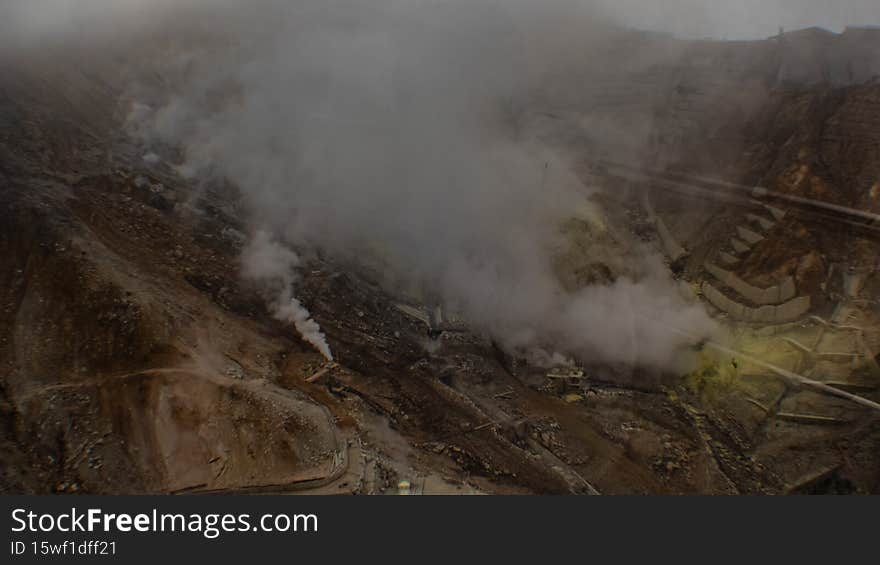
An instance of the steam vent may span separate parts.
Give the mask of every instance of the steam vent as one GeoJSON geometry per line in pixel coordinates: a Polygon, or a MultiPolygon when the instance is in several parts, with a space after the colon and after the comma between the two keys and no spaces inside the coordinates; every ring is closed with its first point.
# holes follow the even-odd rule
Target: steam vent
{"type": "Polygon", "coordinates": [[[283,493],[354,494],[879,494],[880,479],[880,29],[857,25],[740,34],[754,39],[638,31],[638,25],[585,13],[497,6],[490,2],[337,2],[345,10],[281,10],[282,2],[223,2],[207,15],[201,2],[155,2],[135,15],[113,3],[89,0],[83,14],[20,13],[0,7],[0,494],[283,493]]]}

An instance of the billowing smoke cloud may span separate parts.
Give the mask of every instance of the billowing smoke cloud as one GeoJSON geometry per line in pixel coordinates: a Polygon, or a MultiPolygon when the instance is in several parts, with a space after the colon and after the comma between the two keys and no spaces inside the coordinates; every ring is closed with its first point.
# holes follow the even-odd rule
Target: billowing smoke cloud
{"type": "MultiPolygon", "coordinates": [[[[640,246],[620,244],[620,275],[615,281],[573,290],[564,288],[554,267],[554,254],[565,242],[560,226],[574,215],[598,229],[600,213],[586,203],[592,189],[581,184],[564,155],[550,150],[529,124],[534,108],[535,78],[542,76],[542,53],[559,53],[559,39],[580,34],[601,36],[607,10],[596,10],[593,3],[466,0],[274,0],[156,3],[157,9],[132,0],[128,9],[148,9],[146,21],[165,22],[172,41],[161,59],[172,89],[158,97],[141,97],[151,138],[185,148],[184,170],[191,175],[220,174],[241,187],[253,218],[288,245],[321,250],[334,260],[384,270],[389,287],[418,289],[424,297],[439,301],[510,350],[549,360],[558,354],[592,360],[676,368],[685,342],[665,324],[705,337],[716,327],[699,305],[685,299],[656,254],[640,246]],[[194,41],[205,34],[211,42],[194,41]]],[[[243,255],[244,275],[267,282],[273,289],[271,304],[278,317],[293,322],[304,337],[330,358],[325,338],[292,293],[297,254],[260,232],[243,255]]],[[[589,59],[591,52],[585,49],[572,57],[589,59]]],[[[578,75],[586,88],[591,77],[578,75]]]]}
{"type": "Polygon", "coordinates": [[[294,324],[296,329],[304,340],[312,345],[328,360],[333,360],[330,348],[319,326],[311,317],[310,313],[293,294],[293,288],[296,281],[296,270],[300,264],[300,259],[294,251],[274,240],[268,232],[259,229],[244,249],[242,255],[242,274],[245,279],[253,280],[263,285],[267,292],[268,303],[277,319],[294,324]]]}
{"type": "MultiPolygon", "coordinates": [[[[243,16],[231,4],[224,41],[187,55],[177,93],[154,109],[153,132],[160,140],[183,145],[188,153],[184,169],[195,176],[218,171],[242,188],[255,218],[295,246],[320,249],[334,259],[386,271],[386,282],[400,288],[417,288],[425,299],[438,300],[507,348],[539,360],[559,353],[594,360],[672,367],[681,359],[682,337],[643,320],[657,320],[704,336],[715,327],[700,306],[686,302],[657,257],[639,246],[629,248],[628,266],[616,282],[569,292],[562,287],[553,266],[554,250],[565,244],[559,227],[586,204],[591,189],[582,185],[563,156],[549,151],[527,126],[535,58],[531,43],[553,8],[542,6],[541,19],[525,4],[448,0],[420,3],[383,0],[367,3],[352,1],[264,2],[259,23],[243,16]]],[[[294,262],[259,236],[244,256],[246,274],[284,282],[275,312],[300,323],[300,332],[318,346],[314,328],[290,312],[301,312],[288,294],[291,284],[283,278],[294,262]],[[284,268],[273,273],[272,260],[284,268]]]]}

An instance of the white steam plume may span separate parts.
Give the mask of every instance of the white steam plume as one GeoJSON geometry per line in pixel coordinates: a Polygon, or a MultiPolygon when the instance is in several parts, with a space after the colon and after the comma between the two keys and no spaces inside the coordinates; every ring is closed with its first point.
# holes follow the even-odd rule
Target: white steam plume
{"type": "MultiPolygon", "coordinates": [[[[535,82],[541,80],[549,52],[586,68],[566,88],[570,93],[589,86],[593,67],[605,69],[622,63],[608,58],[586,65],[604,34],[595,2],[504,0],[250,0],[128,1],[118,10],[105,0],[88,0],[89,7],[106,6],[113,17],[77,18],[78,38],[100,37],[108,22],[123,23],[126,32],[142,19],[157,25],[143,33],[119,33],[162,46],[141,51],[163,56],[170,90],[141,102],[157,110],[143,127],[159,140],[184,147],[187,171],[217,170],[241,188],[254,220],[295,245],[320,249],[339,261],[380,256],[394,280],[440,299],[510,350],[661,367],[678,368],[685,342],[679,335],[635,319],[655,319],[702,336],[714,332],[714,325],[702,308],[683,299],[666,269],[652,252],[632,246],[618,280],[570,292],[560,284],[552,261],[561,241],[559,226],[584,206],[589,193],[562,156],[553,153],[528,126],[529,111],[554,112],[552,107],[533,108],[535,82]]],[[[274,263],[255,260],[263,253],[249,249],[244,258],[245,275],[281,283],[272,302],[276,315],[289,316],[293,294],[290,267],[296,260],[283,253],[274,263]]],[[[308,317],[294,316],[316,344],[324,341],[305,321],[308,317]]]]}
{"type": "MultiPolygon", "coordinates": [[[[633,248],[625,274],[614,283],[569,292],[563,289],[552,266],[553,252],[560,244],[559,226],[585,204],[588,193],[561,157],[552,153],[518,119],[530,105],[531,46],[553,8],[543,8],[537,32],[531,26],[534,10],[516,2],[444,0],[422,3],[377,0],[368,4],[351,0],[289,2],[262,0],[260,18],[231,8],[226,41],[187,57],[179,91],[155,114],[154,133],[163,140],[184,145],[188,171],[219,170],[243,189],[255,218],[295,244],[320,249],[340,260],[379,256],[397,281],[435,296],[508,349],[533,356],[542,351],[598,361],[680,369],[686,344],[680,335],[634,320],[635,314],[707,336],[715,327],[702,308],[684,300],[660,260],[642,248],[633,248]]],[[[284,293],[275,313],[279,314],[292,296],[284,293]]]]}
{"type": "Polygon", "coordinates": [[[242,253],[242,273],[244,278],[263,283],[270,293],[269,306],[278,320],[292,322],[303,340],[309,343],[329,361],[334,360],[328,343],[318,324],[311,317],[309,312],[293,294],[293,286],[296,281],[295,270],[300,264],[299,258],[296,253],[271,238],[268,232],[260,230],[251,239],[242,253]]]}

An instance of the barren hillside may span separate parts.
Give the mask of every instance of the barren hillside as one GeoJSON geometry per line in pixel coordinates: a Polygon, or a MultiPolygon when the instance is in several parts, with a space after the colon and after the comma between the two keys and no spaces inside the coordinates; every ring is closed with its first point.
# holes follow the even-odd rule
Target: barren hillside
{"type": "MultiPolygon", "coordinates": [[[[0,77],[0,493],[284,492],[395,493],[401,480],[426,493],[685,493],[880,492],[880,426],[871,403],[880,401],[877,250],[880,206],[880,97],[875,34],[852,29],[840,36],[801,32],[759,42],[679,42],[662,38],[669,51],[662,61],[608,75],[607,82],[536,94],[534,105],[520,109],[522,120],[544,123],[547,138],[580,161],[581,182],[604,187],[596,197],[609,229],[574,222],[565,227],[573,245],[562,252],[557,267],[567,288],[607,283],[621,275],[613,257],[632,240],[657,246],[680,283],[731,335],[735,356],[704,350],[701,369],[683,375],[582,360],[550,369],[530,364],[463,320],[436,329],[429,305],[392,292],[376,274],[326,254],[305,251],[297,293],[326,335],[337,362],[330,364],[269,311],[257,287],[240,278],[240,254],[248,235],[248,210],[235,184],[184,178],[167,147],[160,158],[127,134],[129,61],[113,60],[89,65],[48,50],[40,60],[2,59],[0,77]],[[751,358],[869,400],[866,405],[789,380],[751,358]],[[602,144],[602,133],[631,126],[645,131],[637,150],[602,144]],[[815,202],[861,211],[862,216],[815,206],[815,202]],[[825,58],[800,60],[814,48],[825,58]]],[[[625,42],[658,40],[636,35],[625,42]]]]}

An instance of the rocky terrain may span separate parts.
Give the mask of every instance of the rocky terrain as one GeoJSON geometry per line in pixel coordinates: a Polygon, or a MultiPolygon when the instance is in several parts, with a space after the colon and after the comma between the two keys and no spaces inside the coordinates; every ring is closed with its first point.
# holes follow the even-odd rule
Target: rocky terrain
{"type": "MultiPolygon", "coordinates": [[[[297,293],[326,334],[337,361],[331,365],[267,311],[259,291],[238,275],[248,216],[234,185],[186,181],[163,157],[144,159],[147,150],[127,135],[123,61],[99,57],[102,63],[86,67],[48,50],[39,61],[0,60],[0,493],[295,492],[376,494],[396,491],[403,480],[422,493],[880,493],[880,424],[870,403],[880,401],[877,250],[880,206],[880,94],[875,31],[849,30],[840,36],[807,30],[759,42],[686,42],[648,37],[626,41],[662,41],[668,52],[660,62],[650,62],[564,96],[567,105],[551,118],[555,141],[579,157],[583,182],[607,187],[599,200],[618,228],[658,245],[673,272],[733,335],[736,355],[705,349],[703,367],[688,375],[662,375],[582,361],[549,372],[523,363],[468,326],[429,339],[427,307],[391,294],[368,274],[315,253],[308,257],[297,293]],[[596,133],[619,128],[638,123],[640,134],[608,146],[597,143],[596,133]],[[869,400],[862,404],[786,378],[786,371],[869,400]]],[[[586,253],[570,253],[559,264],[567,286],[602,283],[615,273],[586,253]]],[[[613,243],[613,233],[580,233],[574,225],[571,236],[589,245],[613,243]]]]}

